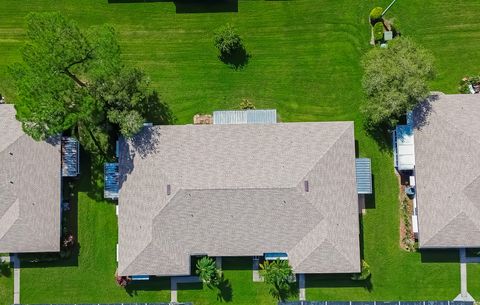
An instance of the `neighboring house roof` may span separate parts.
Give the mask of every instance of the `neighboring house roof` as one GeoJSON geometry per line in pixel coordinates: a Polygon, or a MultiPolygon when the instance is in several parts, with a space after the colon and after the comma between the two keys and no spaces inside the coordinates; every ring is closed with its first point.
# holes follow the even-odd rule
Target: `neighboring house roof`
{"type": "Polygon", "coordinates": [[[298,273],[347,273],[360,271],[358,196],[356,190],[354,133],[353,122],[334,122],[330,123],[294,123],[239,125],[196,125],[147,127],[131,141],[120,143],[119,246],[119,275],[190,275],[190,255],[206,254],[210,256],[260,256],[268,252],[287,252],[294,271],[298,273]],[[304,190],[308,180],[308,193],[304,190]]]}
{"type": "Polygon", "coordinates": [[[429,248],[443,247],[447,248],[464,247],[480,247],[480,95],[449,95],[439,94],[431,97],[429,101],[417,108],[414,113],[415,127],[415,136],[416,180],[420,247],[429,248]]]}
{"type": "Polygon", "coordinates": [[[60,206],[61,164],[60,145],[55,143],[37,142],[22,132],[21,124],[15,118],[15,110],[13,105],[1,104],[0,109],[0,252],[7,253],[34,252],[50,252],[59,251],[60,243],[60,206]]]}

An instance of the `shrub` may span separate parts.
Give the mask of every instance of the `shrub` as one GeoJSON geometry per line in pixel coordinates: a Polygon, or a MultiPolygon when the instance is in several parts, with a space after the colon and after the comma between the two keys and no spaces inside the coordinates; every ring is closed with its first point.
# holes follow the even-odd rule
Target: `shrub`
{"type": "Polygon", "coordinates": [[[245,98],[246,99],[243,99],[239,106],[242,110],[254,109],[256,108],[255,106],[249,99],[245,98]]]}
{"type": "Polygon", "coordinates": [[[227,24],[221,27],[215,31],[214,42],[215,47],[219,50],[221,54],[230,54],[236,51],[244,48],[242,40],[239,34],[238,34],[233,26],[227,23],[227,24]]]}
{"type": "Polygon", "coordinates": [[[216,267],[216,263],[214,259],[206,256],[198,260],[196,264],[196,273],[203,282],[209,286],[216,286],[220,283],[221,275],[220,271],[216,267]]]}
{"type": "Polygon", "coordinates": [[[351,278],[353,280],[358,281],[367,280],[371,275],[370,267],[366,261],[364,260],[362,260],[361,273],[354,274],[351,278]]]}
{"type": "Polygon", "coordinates": [[[374,25],[373,30],[373,32],[375,41],[379,41],[383,40],[384,32],[384,27],[382,22],[378,22],[374,25]]]}
{"type": "Polygon", "coordinates": [[[2,275],[6,277],[10,275],[10,273],[9,264],[0,257],[0,278],[2,275]]]}
{"type": "Polygon", "coordinates": [[[383,8],[381,7],[376,7],[372,9],[370,13],[370,20],[372,24],[374,24],[380,20],[382,19],[383,8]]]}
{"type": "Polygon", "coordinates": [[[131,282],[131,278],[130,278],[126,276],[122,276],[116,275],[116,282],[120,287],[124,288],[131,282]]]}

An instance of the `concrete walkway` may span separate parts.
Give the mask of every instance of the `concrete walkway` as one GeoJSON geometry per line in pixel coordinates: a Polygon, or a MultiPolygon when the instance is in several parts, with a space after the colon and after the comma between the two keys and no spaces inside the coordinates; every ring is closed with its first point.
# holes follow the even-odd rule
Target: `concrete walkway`
{"type": "Polygon", "coordinates": [[[199,277],[197,276],[179,276],[175,277],[171,277],[171,299],[170,303],[176,303],[178,302],[178,298],[177,291],[179,282],[180,283],[200,283],[201,281],[199,277]]]}
{"type": "Polygon", "coordinates": [[[13,303],[16,304],[20,304],[20,261],[17,255],[16,254],[11,257],[11,262],[13,262],[13,268],[14,268],[13,272],[14,280],[14,298],[13,303]]]}
{"type": "Polygon", "coordinates": [[[460,254],[460,265],[461,287],[461,293],[453,300],[456,301],[474,301],[473,297],[468,293],[467,286],[467,266],[466,264],[471,261],[468,260],[471,259],[466,257],[466,250],[463,248],[459,250],[460,254]]]}
{"type": "Polygon", "coordinates": [[[301,301],[305,301],[306,299],[305,279],[305,274],[298,274],[298,278],[299,296],[299,300],[301,301]]]}

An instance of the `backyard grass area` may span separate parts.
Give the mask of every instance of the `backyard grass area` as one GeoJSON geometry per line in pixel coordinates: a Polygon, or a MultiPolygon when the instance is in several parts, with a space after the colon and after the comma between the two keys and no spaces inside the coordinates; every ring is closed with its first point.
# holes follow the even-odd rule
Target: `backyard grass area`
{"type": "Polygon", "coordinates": [[[180,301],[193,301],[195,305],[203,305],[212,304],[220,302],[232,302],[232,304],[246,305],[253,304],[274,304],[275,300],[268,292],[268,286],[264,283],[252,283],[252,257],[224,257],[222,264],[223,274],[228,281],[228,285],[222,285],[221,293],[216,289],[211,289],[201,284],[180,284],[179,287],[180,288],[178,296],[180,301]]]}
{"type": "MultiPolygon", "coordinates": [[[[399,248],[398,186],[394,174],[391,152],[381,148],[363,129],[359,110],[362,100],[360,59],[369,46],[368,11],[378,3],[386,7],[387,1],[323,0],[266,1],[260,0],[239,0],[237,13],[176,13],[178,2],[165,1],[109,4],[107,0],[60,1],[50,0],[33,0],[29,1],[1,0],[0,8],[0,92],[8,98],[13,92],[7,76],[7,65],[19,60],[19,49],[24,38],[24,16],[30,11],[46,11],[57,10],[78,21],[81,27],[109,22],[118,29],[125,59],[130,63],[143,68],[151,78],[152,84],[171,107],[179,124],[190,123],[194,114],[237,107],[242,98],[248,98],[259,108],[276,108],[283,121],[355,120],[360,155],[372,159],[375,194],[363,219],[363,253],[372,270],[371,282],[367,285],[349,280],[347,276],[312,276],[307,278],[307,298],[321,300],[386,300],[453,299],[460,291],[458,258],[456,252],[406,253],[399,248]],[[218,60],[212,41],[212,31],[227,22],[234,24],[243,37],[250,56],[245,68],[235,71],[218,60]]],[[[80,251],[77,265],[43,268],[39,266],[22,269],[22,303],[148,302],[169,301],[168,280],[164,279],[128,293],[115,286],[113,275],[115,271],[115,248],[117,232],[114,206],[95,198],[87,170],[83,170],[78,195],[78,224],[80,251]]],[[[436,58],[438,77],[432,84],[433,90],[455,93],[459,81],[464,75],[478,73],[480,68],[480,36],[479,1],[434,0],[420,3],[413,0],[397,1],[389,14],[399,18],[402,32],[432,51],[436,58]]],[[[250,263],[248,259],[229,260],[225,259],[225,276],[231,281],[232,295],[231,304],[274,304],[265,285],[251,282],[250,263]]],[[[216,292],[197,285],[185,285],[179,293],[179,301],[194,301],[197,305],[218,303],[216,292]]],[[[475,297],[480,297],[480,266],[469,266],[469,291],[475,297]]],[[[10,280],[5,283],[0,277],[0,304],[11,304],[3,295],[12,289],[10,280]]]]}

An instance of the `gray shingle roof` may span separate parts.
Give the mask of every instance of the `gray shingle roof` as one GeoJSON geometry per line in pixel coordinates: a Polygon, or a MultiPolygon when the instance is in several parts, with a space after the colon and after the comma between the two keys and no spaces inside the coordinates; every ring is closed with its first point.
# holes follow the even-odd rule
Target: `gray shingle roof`
{"type": "Polygon", "coordinates": [[[463,247],[480,247],[480,95],[449,95],[439,94],[432,96],[431,100],[414,111],[415,129],[415,140],[416,180],[419,226],[419,237],[420,247],[444,247],[448,248],[463,247]]]}
{"type": "Polygon", "coordinates": [[[60,243],[60,198],[61,158],[59,146],[53,143],[37,142],[22,132],[21,125],[15,118],[15,110],[13,106],[2,104],[0,110],[0,252],[7,253],[32,252],[48,252],[59,251],[60,243]]]}
{"type": "Polygon", "coordinates": [[[121,183],[119,199],[119,275],[185,275],[190,273],[190,255],[205,254],[212,256],[259,256],[266,252],[287,252],[295,273],[347,273],[360,271],[358,198],[356,190],[354,134],[353,122],[334,122],[330,123],[300,123],[253,125],[196,125],[147,127],[132,141],[121,143],[120,163],[121,183]],[[304,183],[307,179],[310,191],[305,192],[304,183]],[[170,185],[171,194],[167,196],[167,185],[170,185]]]}

